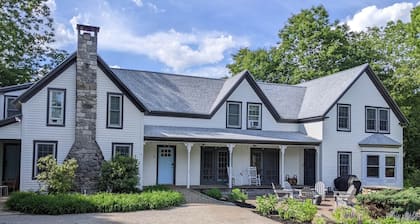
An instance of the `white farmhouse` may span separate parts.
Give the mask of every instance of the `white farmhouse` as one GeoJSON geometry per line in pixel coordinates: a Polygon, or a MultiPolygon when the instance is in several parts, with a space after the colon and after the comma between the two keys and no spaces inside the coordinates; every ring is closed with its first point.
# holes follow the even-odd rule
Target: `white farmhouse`
{"type": "Polygon", "coordinates": [[[97,43],[98,27],[78,25],[78,50],[38,82],[0,88],[0,176],[0,181],[12,188],[22,190],[38,190],[36,160],[51,153],[61,163],[67,158],[77,158],[79,165],[76,184],[81,191],[95,191],[102,159],[109,160],[117,154],[136,157],[139,161],[140,188],[151,185],[162,184],[190,187],[208,185],[248,185],[247,169],[255,166],[261,178],[262,185],[281,184],[287,179],[294,178],[298,185],[313,185],[317,181],[323,181],[328,187],[333,187],[333,180],[339,176],[353,174],[361,179],[363,186],[403,186],[403,128],[407,120],[371,68],[366,64],[297,85],[288,85],[257,82],[247,70],[226,79],[216,79],[124,69],[111,69],[97,54],[97,43]]]}

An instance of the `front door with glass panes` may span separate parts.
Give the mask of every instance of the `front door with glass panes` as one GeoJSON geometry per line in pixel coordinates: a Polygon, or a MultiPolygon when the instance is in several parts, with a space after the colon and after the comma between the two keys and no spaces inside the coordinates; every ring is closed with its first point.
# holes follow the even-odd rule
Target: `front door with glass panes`
{"type": "Polygon", "coordinates": [[[157,152],[158,156],[158,167],[157,184],[162,184],[166,185],[175,183],[174,175],[175,161],[175,147],[173,146],[158,146],[157,152]]]}
{"type": "Polygon", "coordinates": [[[226,184],[228,181],[228,176],[227,169],[229,165],[229,153],[227,147],[213,147],[203,146],[201,149],[201,171],[200,180],[202,185],[209,184],[226,184]]]}

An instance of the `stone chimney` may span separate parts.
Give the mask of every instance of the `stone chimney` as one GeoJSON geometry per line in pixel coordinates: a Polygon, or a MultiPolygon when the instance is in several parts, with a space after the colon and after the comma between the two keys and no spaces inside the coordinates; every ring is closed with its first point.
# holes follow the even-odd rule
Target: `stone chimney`
{"type": "Polygon", "coordinates": [[[76,179],[75,183],[77,191],[89,193],[96,192],[102,163],[104,159],[102,152],[96,141],[96,128],[97,106],[97,71],[98,67],[97,62],[97,35],[99,31],[99,27],[88,26],[78,24],[77,27],[78,34],[76,76],[76,108],[75,141],[66,159],[75,158],[79,166],[76,172],[76,179]]]}

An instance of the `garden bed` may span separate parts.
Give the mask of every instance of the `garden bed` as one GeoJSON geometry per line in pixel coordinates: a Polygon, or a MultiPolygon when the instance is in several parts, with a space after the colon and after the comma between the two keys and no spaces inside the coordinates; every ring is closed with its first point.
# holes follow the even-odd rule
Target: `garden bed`
{"type": "Polygon", "coordinates": [[[103,212],[124,212],[153,209],[161,209],[178,206],[185,202],[181,193],[174,191],[168,191],[148,191],[140,193],[126,194],[101,193],[90,195],[84,195],[76,193],[72,194],[40,194],[29,192],[17,192],[12,194],[6,202],[6,207],[11,210],[32,214],[41,214],[56,215],[67,214],[103,212]]]}

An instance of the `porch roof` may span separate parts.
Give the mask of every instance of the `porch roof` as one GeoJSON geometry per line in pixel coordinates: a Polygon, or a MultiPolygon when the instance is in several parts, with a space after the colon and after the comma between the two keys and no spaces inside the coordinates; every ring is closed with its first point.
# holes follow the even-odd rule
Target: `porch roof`
{"type": "Polygon", "coordinates": [[[265,144],[278,144],[301,145],[319,145],[322,141],[310,137],[302,133],[298,132],[271,131],[253,130],[230,129],[208,128],[182,127],[159,126],[145,125],[144,129],[145,131],[144,136],[145,140],[173,141],[188,142],[204,142],[227,143],[265,144]]]}

